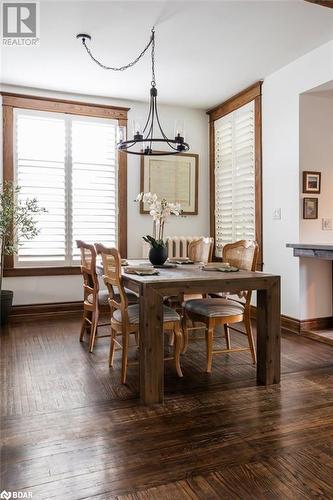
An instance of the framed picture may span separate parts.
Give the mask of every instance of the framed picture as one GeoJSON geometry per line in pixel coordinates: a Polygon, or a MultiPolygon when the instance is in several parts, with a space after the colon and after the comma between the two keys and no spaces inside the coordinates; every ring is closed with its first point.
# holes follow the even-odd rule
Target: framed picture
{"type": "Polygon", "coordinates": [[[303,201],[303,219],[317,219],[318,217],[318,198],[304,198],[303,201]]]}
{"type": "MultiPolygon", "coordinates": [[[[156,193],[159,199],[164,198],[169,202],[176,202],[180,203],[184,215],[198,215],[198,178],[199,158],[197,154],[181,153],[176,155],[146,156],[141,156],[141,169],[140,192],[147,192],[156,193]]],[[[140,213],[144,214],[149,213],[148,208],[141,201],[140,206],[140,213]]]]}
{"type": "Polygon", "coordinates": [[[314,194],[318,194],[320,193],[321,185],[321,172],[304,171],[303,174],[303,193],[314,194]]]}

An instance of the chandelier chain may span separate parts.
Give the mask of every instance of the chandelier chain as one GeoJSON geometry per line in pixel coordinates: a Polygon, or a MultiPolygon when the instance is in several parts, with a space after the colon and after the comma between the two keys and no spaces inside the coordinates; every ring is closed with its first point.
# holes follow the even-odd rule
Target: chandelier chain
{"type": "Polygon", "coordinates": [[[174,139],[169,139],[162,127],[159,115],[157,103],[156,74],[155,76],[155,30],[153,26],[151,31],[151,35],[148,43],[138,56],[128,64],[118,67],[107,66],[95,57],[88,45],[86,43],[86,39],[92,40],[89,34],[78,34],[77,38],[82,40],[83,45],[90,58],[100,67],[107,70],[118,71],[123,71],[132,67],[140,61],[150,48],[151,50],[151,78],[150,101],[147,119],[143,131],[139,125],[135,130],[134,138],[126,140],[126,130],[124,131],[124,127],[120,127],[119,138],[117,145],[119,150],[130,154],[141,155],[166,155],[177,154],[189,150],[189,144],[185,142],[183,132],[176,131],[174,139]],[[165,151],[163,147],[159,150],[158,144],[169,145],[169,150],[165,151]],[[134,148],[140,146],[140,151],[134,148]],[[157,136],[153,135],[157,132],[157,136]],[[155,145],[156,149],[152,149],[155,145]]]}
{"type": "Polygon", "coordinates": [[[155,62],[155,31],[153,27],[151,34],[150,40],[146,46],[138,56],[138,57],[129,63],[125,65],[118,67],[107,66],[97,59],[93,54],[90,48],[87,46],[85,38],[82,38],[82,43],[87,52],[90,57],[96,64],[102,68],[107,70],[118,71],[123,71],[132,67],[138,63],[141,58],[145,55],[150,46],[152,47],[152,84],[155,83],[155,70],[154,66],[155,62]]]}
{"type": "Polygon", "coordinates": [[[152,32],[151,42],[152,44],[151,56],[152,62],[152,79],[151,83],[152,87],[154,87],[156,86],[155,69],[155,32],[153,27],[152,32]]]}

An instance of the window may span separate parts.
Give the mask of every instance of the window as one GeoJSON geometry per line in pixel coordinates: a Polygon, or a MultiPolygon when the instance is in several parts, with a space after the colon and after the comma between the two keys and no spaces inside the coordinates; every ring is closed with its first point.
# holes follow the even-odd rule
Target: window
{"type": "Polygon", "coordinates": [[[210,217],[211,221],[211,233],[215,241],[215,247],[214,254],[217,259],[221,258],[224,245],[242,239],[256,240],[259,246],[258,269],[262,269],[262,198],[261,175],[261,88],[262,82],[259,82],[208,112],[210,119],[210,157],[211,189],[210,193],[211,205],[210,217]]]}
{"type": "Polygon", "coordinates": [[[21,188],[19,196],[23,198],[36,197],[47,212],[38,217],[39,235],[34,239],[23,243],[16,256],[10,257],[5,264],[5,275],[9,276],[39,274],[59,274],[67,269],[78,269],[80,259],[76,246],[77,239],[93,242],[99,241],[108,246],[117,246],[126,257],[126,157],[123,153],[118,154],[116,146],[117,125],[126,125],[127,109],[76,104],[65,101],[53,101],[8,95],[3,96],[4,118],[4,180],[14,180],[21,188]],[[120,204],[125,210],[118,210],[120,204]]]}
{"type": "Polygon", "coordinates": [[[15,260],[15,266],[77,265],[79,261],[79,254],[76,248],[76,239],[81,239],[91,242],[100,241],[109,246],[117,246],[116,215],[117,198],[116,185],[116,121],[112,120],[21,110],[15,110],[15,156],[14,175],[18,185],[22,187],[21,198],[36,197],[47,212],[39,217],[40,234],[33,240],[25,242],[20,248],[15,260]]]}
{"type": "Polygon", "coordinates": [[[254,101],[215,121],[215,233],[216,255],[220,257],[225,244],[244,239],[254,240],[256,236],[255,231],[255,151],[254,128],[254,101]]]}

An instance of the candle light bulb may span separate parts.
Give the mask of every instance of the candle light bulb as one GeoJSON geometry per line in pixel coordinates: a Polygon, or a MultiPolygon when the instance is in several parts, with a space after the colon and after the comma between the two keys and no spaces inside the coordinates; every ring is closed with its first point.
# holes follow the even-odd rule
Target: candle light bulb
{"type": "Polygon", "coordinates": [[[118,126],[117,129],[117,143],[120,143],[126,141],[126,127],[124,126],[118,126]]]}
{"type": "Polygon", "coordinates": [[[175,132],[174,137],[175,135],[175,140],[180,143],[184,142],[185,136],[185,125],[184,120],[178,119],[175,122],[175,132]]]}
{"type": "Polygon", "coordinates": [[[140,121],[136,119],[134,119],[132,123],[133,134],[134,140],[140,140],[144,137],[142,135],[142,130],[140,121]]]}

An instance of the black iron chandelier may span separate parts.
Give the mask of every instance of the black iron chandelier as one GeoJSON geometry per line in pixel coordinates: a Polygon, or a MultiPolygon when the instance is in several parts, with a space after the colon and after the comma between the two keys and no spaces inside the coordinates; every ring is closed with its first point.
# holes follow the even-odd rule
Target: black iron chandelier
{"type": "Polygon", "coordinates": [[[141,132],[139,125],[135,124],[133,139],[126,140],[126,131],[123,126],[119,128],[119,141],[117,144],[118,149],[127,153],[139,155],[163,155],[178,154],[189,150],[189,145],[185,142],[183,126],[175,127],[175,135],[174,139],[169,139],[163,130],[160,120],[157,104],[157,93],[155,73],[155,29],[151,29],[151,36],[149,42],[137,58],[128,64],[120,67],[114,67],[106,66],[97,59],[87,45],[86,40],[91,40],[91,36],[86,34],[78,34],[76,38],[81,40],[84,47],[92,60],[102,68],[108,70],[119,71],[123,71],[135,65],[144,55],[151,46],[151,63],[152,73],[148,116],[144,127],[141,132]],[[168,150],[159,150],[159,146],[164,148],[168,145],[168,150]],[[155,137],[156,131],[161,137],[155,137]]]}

